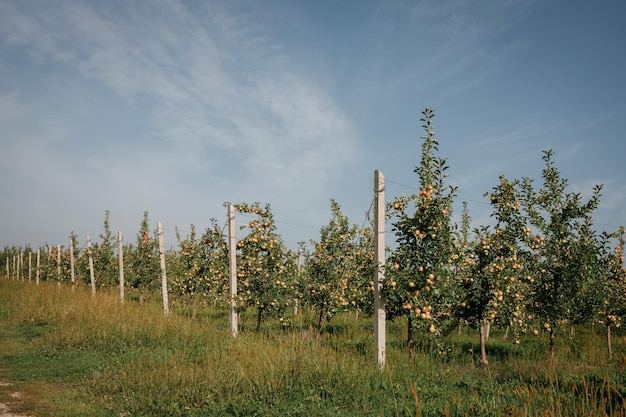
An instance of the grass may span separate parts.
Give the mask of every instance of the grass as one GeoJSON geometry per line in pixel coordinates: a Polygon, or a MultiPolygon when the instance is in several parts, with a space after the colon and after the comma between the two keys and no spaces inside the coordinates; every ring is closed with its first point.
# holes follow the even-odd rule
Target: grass
{"type": "Polygon", "coordinates": [[[165,317],[158,302],[120,304],[116,293],[99,292],[93,300],[87,288],[70,288],[0,279],[0,382],[12,383],[0,386],[0,402],[9,404],[12,411],[37,416],[313,416],[587,416],[626,415],[623,404],[626,393],[626,345],[622,335],[614,340],[615,362],[606,361],[603,336],[592,329],[578,328],[574,340],[561,336],[556,360],[548,359],[546,339],[527,338],[519,346],[506,343],[496,329],[488,342],[490,373],[478,367],[478,337],[468,330],[447,337],[440,346],[417,346],[412,363],[408,361],[404,339],[406,322],[388,323],[387,367],[380,373],[374,361],[372,319],[346,314],[335,317],[319,338],[307,329],[315,318],[306,313],[294,318],[295,329],[286,330],[275,322],[266,322],[260,334],[252,332],[254,317],[252,313],[243,315],[244,329],[236,340],[230,336],[226,313],[215,309],[201,311],[194,319],[178,314],[175,302],[170,315],[165,317]],[[10,395],[15,392],[23,393],[18,399],[10,395]]]}

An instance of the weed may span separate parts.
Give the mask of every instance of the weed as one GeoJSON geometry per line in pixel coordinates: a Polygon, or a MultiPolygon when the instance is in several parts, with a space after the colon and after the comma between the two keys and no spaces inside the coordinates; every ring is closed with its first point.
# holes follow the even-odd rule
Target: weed
{"type": "MultiPolygon", "coordinates": [[[[44,283],[38,286],[0,279],[0,368],[4,377],[25,393],[11,408],[33,415],[75,416],[82,415],[107,416],[154,415],[185,416],[261,416],[276,415],[299,416],[466,416],[526,416],[625,415],[626,377],[622,373],[626,350],[623,343],[616,343],[613,362],[608,362],[601,345],[603,336],[588,328],[578,327],[574,341],[560,345],[556,361],[551,360],[542,340],[529,337],[516,346],[502,341],[496,328],[486,347],[491,361],[490,374],[476,365],[477,336],[468,332],[449,334],[440,345],[417,344],[411,363],[406,354],[406,322],[401,319],[388,323],[387,365],[382,373],[375,362],[371,317],[338,314],[320,335],[312,330],[317,315],[304,307],[289,330],[269,319],[258,334],[251,325],[234,340],[229,332],[227,316],[218,308],[202,308],[193,318],[178,312],[174,302],[171,313],[165,316],[159,303],[148,300],[142,305],[128,301],[121,305],[115,293],[100,292],[94,300],[87,288],[70,289],[44,283]]],[[[0,401],[7,402],[9,388],[0,389],[0,401]]],[[[252,316],[241,318],[253,322],[252,316]]]]}

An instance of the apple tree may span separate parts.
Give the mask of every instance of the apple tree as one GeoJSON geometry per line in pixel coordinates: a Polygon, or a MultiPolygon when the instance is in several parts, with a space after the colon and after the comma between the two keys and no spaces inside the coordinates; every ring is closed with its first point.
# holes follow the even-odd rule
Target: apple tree
{"type": "Polygon", "coordinates": [[[179,251],[172,253],[168,253],[166,259],[168,266],[169,285],[173,293],[180,297],[184,305],[188,305],[193,302],[195,307],[202,280],[201,252],[201,246],[196,231],[195,226],[191,224],[191,229],[187,237],[183,240],[177,228],[176,232],[176,236],[178,243],[179,251]]]}
{"type": "Polygon", "coordinates": [[[485,345],[488,325],[497,323],[513,328],[515,336],[514,341],[518,342],[517,329],[525,329],[528,317],[524,307],[527,294],[521,256],[521,245],[526,231],[524,214],[520,211],[519,195],[516,181],[511,182],[501,175],[499,185],[488,194],[493,208],[492,216],[496,222],[493,232],[489,226],[483,226],[476,231],[476,239],[466,259],[468,269],[460,281],[462,295],[457,314],[468,322],[470,326],[479,329],[481,352],[480,365],[488,367],[485,345]]]}
{"type": "Polygon", "coordinates": [[[202,267],[202,282],[201,289],[203,293],[203,299],[212,304],[222,303],[226,305],[228,298],[229,289],[228,266],[228,252],[227,239],[224,232],[224,228],[220,227],[215,219],[211,219],[211,225],[205,231],[200,240],[200,245],[201,249],[199,254],[202,267]]]}
{"type": "Polygon", "coordinates": [[[93,244],[92,254],[94,263],[94,268],[96,276],[96,284],[105,287],[112,287],[118,284],[119,280],[118,263],[115,254],[116,243],[111,232],[110,225],[110,212],[106,209],[103,227],[103,233],[99,234],[100,241],[93,244]]]}
{"type": "Polygon", "coordinates": [[[260,203],[248,204],[234,204],[236,212],[254,216],[247,224],[242,225],[241,229],[249,229],[248,234],[237,243],[238,254],[237,261],[238,291],[239,306],[241,310],[251,307],[255,308],[257,313],[256,326],[256,332],[260,331],[262,320],[269,316],[276,316],[285,325],[289,324],[286,314],[287,307],[292,306],[295,299],[292,281],[295,275],[295,255],[286,248],[281,238],[276,232],[276,228],[269,204],[261,208],[260,203]]]}
{"type": "Polygon", "coordinates": [[[562,178],[552,159],[553,151],[544,151],[545,168],[542,172],[543,184],[539,190],[535,189],[532,179],[527,177],[522,180],[522,204],[527,214],[529,224],[536,232],[535,242],[531,247],[530,267],[532,296],[529,303],[529,309],[543,322],[543,327],[549,334],[551,356],[554,357],[556,340],[556,325],[568,319],[572,319],[572,313],[584,294],[583,290],[587,288],[591,279],[589,262],[595,262],[597,248],[589,244],[586,249],[592,252],[589,257],[580,257],[580,249],[584,243],[584,232],[581,236],[581,225],[588,221],[599,204],[602,186],[598,185],[593,188],[592,196],[584,203],[580,194],[566,191],[568,183],[567,179],[562,178]]]}
{"type": "Polygon", "coordinates": [[[600,317],[601,317],[606,328],[608,358],[612,359],[611,332],[613,328],[620,328],[623,320],[626,315],[626,270],[624,267],[624,248],[626,240],[626,231],[623,226],[611,234],[605,233],[604,236],[607,242],[612,238],[616,242],[612,250],[605,252],[604,258],[607,265],[606,276],[602,290],[604,296],[603,305],[599,312],[600,317]]]}
{"type": "Polygon", "coordinates": [[[436,157],[438,146],[432,121],[434,114],[432,109],[428,108],[423,111],[422,121],[425,132],[423,139],[420,165],[413,170],[419,177],[419,194],[397,196],[389,206],[388,216],[394,219],[392,223],[396,238],[396,246],[387,260],[386,277],[382,290],[386,301],[387,317],[391,319],[405,315],[408,319],[408,338],[409,354],[411,353],[413,341],[413,331],[417,330],[423,335],[440,335],[447,331],[452,321],[451,312],[452,302],[450,281],[452,274],[449,266],[451,259],[456,252],[451,214],[455,188],[446,185],[448,167],[445,159],[436,157]]]}
{"type": "Polygon", "coordinates": [[[130,287],[139,291],[139,297],[140,305],[144,300],[145,292],[152,290],[159,282],[160,270],[157,238],[151,237],[149,228],[148,211],[144,211],[143,217],[137,237],[136,246],[133,250],[125,251],[125,260],[127,256],[130,261],[126,281],[130,287]]]}
{"type": "Polygon", "coordinates": [[[331,198],[331,218],[328,224],[320,229],[320,241],[312,240],[313,252],[308,255],[306,262],[306,271],[307,279],[305,301],[314,308],[317,314],[317,320],[316,329],[322,330],[326,322],[338,312],[348,310],[361,310],[371,303],[369,295],[371,277],[373,273],[373,246],[372,233],[367,229],[360,229],[355,225],[350,225],[349,220],[341,211],[341,207],[335,200],[331,198]]]}

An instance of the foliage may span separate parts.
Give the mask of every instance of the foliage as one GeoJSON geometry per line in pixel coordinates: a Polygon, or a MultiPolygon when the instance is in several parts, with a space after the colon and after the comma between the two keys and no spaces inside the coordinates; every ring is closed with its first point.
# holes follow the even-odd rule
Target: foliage
{"type": "Polygon", "coordinates": [[[328,224],[320,229],[320,242],[312,240],[313,251],[306,259],[306,295],[304,300],[318,312],[317,329],[321,330],[326,322],[338,312],[350,310],[358,311],[364,309],[371,305],[372,288],[371,284],[373,273],[373,236],[370,228],[361,229],[356,225],[350,225],[348,218],[342,214],[340,206],[335,200],[331,198],[331,218],[328,224]]]}
{"type": "Polygon", "coordinates": [[[117,258],[115,255],[116,240],[113,236],[110,227],[110,211],[106,209],[103,227],[103,233],[99,234],[100,241],[93,244],[92,254],[94,265],[94,270],[97,271],[96,276],[96,284],[100,287],[112,287],[118,285],[119,281],[119,275],[117,258]]]}
{"type": "Polygon", "coordinates": [[[234,205],[237,212],[254,216],[254,219],[241,226],[242,230],[248,227],[249,233],[237,243],[238,254],[237,259],[238,294],[239,307],[242,311],[249,307],[255,308],[257,312],[256,330],[259,331],[263,318],[270,316],[278,316],[285,325],[289,324],[286,315],[287,307],[293,306],[296,297],[294,280],[295,274],[295,254],[286,248],[281,238],[276,232],[276,228],[269,204],[263,207],[258,202],[253,204],[238,204],[234,205]]]}
{"type": "Polygon", "coordinates": [[[202,292],[201,288],[204,269],[202,264],[201,247],[200,242],[196,234],[195,226],[191,224],[191,230],[186,239],[182,240],[179,231],[176,229],[176,235],[178,242],[179,251],[172,251],[167,254],[166,261],[169,276],[168,285],[172,292],[180,297],[185,304],[195,300],[198,294],[202,292]]]}
{"type": "Polygon", "coordinates": [[[158,245],[156,237],[151,237],[148,215],[148,211],[145,211],[143,217],[137,237],[137,244],[135,250],[125,250],[125,254],[128,253],[129,265],[128,273],[125,272],[125,280],[131,288],[139,290],[142,297],[148,290],[154,290],[159,282],[160,269],[159,262],[158,245]]]}
{"type": "MultiPolygon", "coordinates": [[[[568,181],[561,176],[552,159],[553,151],[544,151],[545,168],[542,173],[543,185],[539,190],[535,190],[531,179],[527,177],[522,182],[522,203],[527,214],[529,223],[537,232],[529,260],[529,267],[532,278],[529,310],[542,320],[543,326],[550,334],[551,353],[554,353],[556,324],[565,319],[576,320],[574,314],[576,304],[589,300],[583,290],[594,283],[590,282],[594,277],[588,271],[593,270],[597,251],[596,243],[589,239],[582,224],[590,224],[593,211],[599,206],[601,186],[594,186],[592,197],[586,203],[582,203],[580,194],[566,192],[568,181]],[[591,256],[580,256],[586,253],[591,256]]],[[[593,311],[585,311],[588,317],[593,311]]]]}
{"type": "MultiPolygon", "coordinates": [[[[532,317],[526,313],[525,305],[528,294],[522,262],[521,244],[526,231],[524,215],[519,211],[521,205],[518,199],[517,182],[510,182],[502,175],[499,185],[488,193],[493,209],[492,217],[496,220],[495,231],[491,231],[490,227],[484,226],[476,230],[476,240],[466,259],[467,272],[460,281],[462,300],[458,307],[457,314],[475,328],[481,328],[481,332],[485,332],[484,326],[499,324],[513,329],[515,343],[519,343],[518,329],[524,331],[528,328],[528,320],[532,317]]],[[[481,346],[482,357],[481,364],[487,365],[484,346],[481,346]]],[[[481,344],[485,344],[485,338],[481,336],[481,344]]]]}
{"type": "Polygon", "coordinates": [[[228,300],[228,249],[224,232],[218,225],[216,219],[211,219],[211,226],[207,228],[201,239],[200,243],[202,250],[200,255],[203,266],[203,284],[201,287],[203,291],[203,298],[212,304],[221,303],[225,305],[228,300]]]}
{"type": "Polygon", "coordinates": [[[612,252],[607,255],[609,269],[605,288],[603,289],[605,294],[604,307],[601,314],[606,318],[607,323],[619,328],[622,321],[626,315],[626,270],[624,267],[624,251],[626,231],[623,226],[618,229],[619,230],[609,235],[617,241],[612,252]]]}
{"type": "Polygon", "coordinates": [[[169,280],[173,292],[182,298],[184,305],[193,302],[195,308],[198,302],[207,305],[225,304],[228,298],[228,252],[226,240],[224,233],[215,219],[211,219],[211,224],[202,236],[198,237],[196,233],[196,228],[192,224],[190,233],[186,239],[182,240],[177,230],[177,237],[180,250],[171,254],[168,270],[168,276],[173,277],[169,280]]]}
{"type": "Polygon", "coordinates": [[[611,329],[619,329],[626,315],[626,270],[624,267],[624,249],[626,238],[626,231],[623,226],[611,234],[607,233],[604,234],[605,239],[615,239],[615,245],[612,250],[608,250],[603,253],[603,259],[607,267],[605,272],[604,279],[598,287],[602,295],[602,303],[598,313],[607,331],[607,345],[609,358],[612,358],[611,337],[611,329]]]}
{"type": "MultiPolygon", "coordinates": [[[[394,218],[393,229],[395,233],[397,246],[392,252],[387,262],[386,281],[383,286],[383,293],[386,301],[387,317],[391,319],[402,316],[408,316],[411,329],[415,328],[422,334],[441,335],[450,327],[451,319],[452,298],[449,292],[452,273],[449,267],[451,259],[456,252],[451,216],[455,188],[445,186],[447,165],[445,159],[436,158],[435,154],[438,149],[438,143],[434,135],[432,120],[434,113],[431,109],[425,109],[422,120],[425,133],[423,138],[421,161],[415,170],[419,177],[420,194],[397,196],[389,206],[389,216],[394,218]]],[[[412,330],[408,336],[411,340],[412,330]]]]}

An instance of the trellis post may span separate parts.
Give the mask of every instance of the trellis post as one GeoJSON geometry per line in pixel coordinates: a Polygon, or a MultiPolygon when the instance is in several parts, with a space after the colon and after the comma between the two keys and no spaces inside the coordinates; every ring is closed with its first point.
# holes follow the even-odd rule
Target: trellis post
{"type": "Polygon", "coordinates": [[[228,221],[229,257],[229,270],[230,284],[229,288],[230,302],[230,329],[233,337],[237,337],[238,333],[237,295],[237,277],[236,254],[235,216],[234,206],[232,204],[228,204],[228,213],[227,211],[228,221]]]}
{"type": "Polygon", "coordinates": [[[95,278],[94,267],[92,249],[90,236],[87,236],[87,243],[88,255],[89,263],[90,277],[91,289],[92,297],[96,297],[96,289],[95,278]]]}
{"type": "Polygon", "coordinates": [[[71,237],[70,235],[70,271],[71,283],[73,287],[75,284],[75,263],[74,248],[74,244],[73,233],[71,237]]]}
{"type": "Polygon", "coordinates": [[[118,254],[119,274],[120,296],[120,302],[123,303],[125,295],[124,292],[125,289],[124,274],[123,247],[123,236],[121,230],[118,230],[118,254]]]}
{"type": "Polygon", "coordinates": [[[36,285],[39,285],[40,277],[40,249],[39,247],[37,251],[36,262],[36,285]]]}
{"type": "Polygon", "coordinates": [[[162,291],[164,314],[169,315],[169,306],[168,295],[167,282],[166,271],[165,256],[164,247],[163,228],[161,222],[157,222],[159,250],[160,258],[160,262],[162,282],[162,291]]]}
{"type": "Polygon", "coordinates": [[[385,366],[385,349],[386,337],[385,322],[386,318],[385,311],[385,301],[381,292],[384,279],[385,279],[385,177],[382,172],[376,170],[374,173],[374,263],[376,267],[374,274],[374,336],[376,340],[376,347],[378,366],[382,371],[385,366]]]}
{"type": "Polygon", "coordinates": [[[57,278],[59,282],[60,283],[62,279],[61,272],[62,274],[61,267],[61,246],[59,243],[57,246],[57,278]]]}
{"type": "Polygon", "coordinates": [[[374,290],[375,334],[377,357],[377,362],[380,369],[383,370],[385,366],[386,354],[386,321],[385,302],[381,292],[384,279],[385,255],[385,192],[384,174],[376,169],[374,177],[374,229],[375,248],[374,261],[375,265],[374,290]]]}

